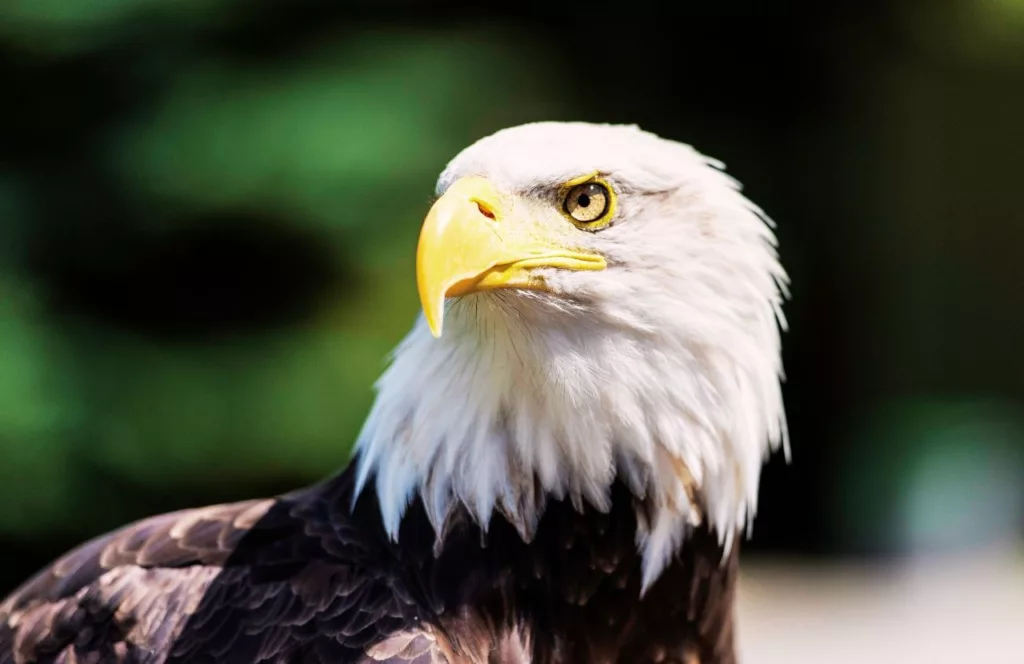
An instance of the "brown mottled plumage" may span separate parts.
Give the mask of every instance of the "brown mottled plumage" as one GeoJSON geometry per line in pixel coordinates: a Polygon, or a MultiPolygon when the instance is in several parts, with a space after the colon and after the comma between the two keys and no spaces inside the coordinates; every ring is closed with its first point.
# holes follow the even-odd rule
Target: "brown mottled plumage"
{"type": "Polygon", "coordinates": [[[620,484],[613,491],[613,508],[607,515],[561,502],[550,502],[532,544],[524,543],[512,527],[497,515],[485,537],[468,517],[453,526],[438,557],[434,556],[434,534],[420,504],[413,504],[396,544],[382,530],[376,499],[367,493],[351,512],[352,470],[319,485],[278,498],[188,510],[147,519],[85,544],[48,567],[0,605],[0,661],[4,664],[113,662],[366,664],[515,663],[677,662],[681,664],[730,664],[734,661],[731,607],[737,564],[736,550],[724,561],[715,536],[699,529],[642,600],[640,596],[640,560],[634,542],[636,515],[631,494],[620,484]]]}

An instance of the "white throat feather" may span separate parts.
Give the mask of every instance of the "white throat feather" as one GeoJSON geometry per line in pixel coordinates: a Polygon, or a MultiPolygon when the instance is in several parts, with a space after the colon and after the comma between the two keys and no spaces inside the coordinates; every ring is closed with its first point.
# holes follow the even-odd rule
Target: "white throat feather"
{"type": "MultiPolygon", "coordinates": [[[[530,540],[549,496],[607,510],[611,486],[618,477],[646,504],[636,542],[642,552],[644,589],[657,578],[694,525],[706,521],[727,548],[750,524],[756,509],[761,464],[771,450],[788,445],[781,393],[780,333],[786,276],[778,262],[770,223],[717,164],[687,147],[629,128],[613,128],[640,138],[644,170],[624,164],[619,183],[636,198],[623,214],[632,216],[602,236],[603,249],[617,268],[581,276],[554,270],[545,275],[554,292],[496,291],[465,296],[448,303],[443,337],[434,339],[421,317],[397,349],[377,385],[377,398],[358,440],[358,493],[374,477],[384,527],[395,538],[409,502],[418,494],[440,539],[448,519],[462,506],[485,529],[496,510],[530,540]],[[650,141],[661,142],[667,155],[659,163],[650,141]]],[[[502,136],[501,132],[469,148],[452,162],[439,181],[439,192],[463,172],[482,172],[500,181],[502,174],[482,166],[481,146],[502,136]]]]}

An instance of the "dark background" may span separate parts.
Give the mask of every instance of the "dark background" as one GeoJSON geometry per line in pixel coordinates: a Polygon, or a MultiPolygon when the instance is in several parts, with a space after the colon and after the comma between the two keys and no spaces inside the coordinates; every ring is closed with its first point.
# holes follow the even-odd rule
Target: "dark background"
{"type": "Polygon", "coordinates": [[[386,355],[418,313],[412,267],[416,234],[440,169],[461,147],[501,127],[541,119],[635,123],[721,159],[779,226],[781,253],[793,281],[785,348],[793,464],[776,457],[767,468],[749,557],[864,558],[922,555],[1018,540],[1024,531],[1024,352],[1021,182],[1024,151],[1024,1],[968,0],[837,3],[804,1],[515,3],[225,0],[38,0],[0,3],[0,549],[0,593],[81,540],[150,513],[289,490],[344,466],[386,355]]]}

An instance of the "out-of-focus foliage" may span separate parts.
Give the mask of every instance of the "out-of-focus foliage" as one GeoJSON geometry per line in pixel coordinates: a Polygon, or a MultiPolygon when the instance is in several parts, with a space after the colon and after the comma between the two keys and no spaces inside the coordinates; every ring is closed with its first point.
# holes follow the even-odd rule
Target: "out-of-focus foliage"
{"type": "Polygon", "coordinates": [[[226,10],[238,0],[176,0],[170,3],[159,0],[85,0],[80,2],[69,0],[8,0],[0,4],[0,32],[7,41],[27,50],[38,53],[63,54],[79,52],[138,35],[130,24],[135,23],[136,30],[140,27],[165,31],[200,26],[227,14],[226,10]]]}
{"type": "Polygon", "coordinates": [[[426,200],[427,186],[446,159],[463,147],[474,134],[466,128],[492,126],[557,110],[542,86],[552,82],[540,59],[517,60],[504,44],[513,40],[456,31],[437,34],[403,30],[378,30],[337,41],[337,45],[265,67],[205,61],[186,64],[171,78],[160,108],[127,131],[119,145],[119,166],[133,188],[190,205],[256,207],[285,216],[293,223],[350,229],[376,248],[406,247],[389,233],[379,233],[379,224],[412,232],[416,227],[405,217],[385,218],[385,213],[406,213],[426,200]]]}
{"type": "Polygon", "coordinates": [[[988,0],[981,2],[962,0],[950,2],[945,11],[936,11],[933,3],[918,1],[902,3],[901,11],[904,15],[903,27],[936,57],[1002,69],[1019,67],[1024,61],[1024,0],[988,0]]]}
{"type": "Polygon", "coordinates": [[[69,447],[75,445],[75,426],[81,423],[78,400],[68,388],[70,368],[67,357],[60,355],[60,332],[43,321],[38,310],[38,304],[25,284],[9,278],[0,281],[0,347],[4,366],[0,374],[0,442],[4,461],[0,466],[0,485],[4,499],[0,504],[0,524],[5,528],[27,532],[45,530],[67,525],[73,506],[81,499],[70,477],[74,471],[68,468],[73,456],[69,447]]]}
{"type": "MultiPolygon", "coordinates": [[[[108,184],[130,209],[121,219],[62,219],[87,229],[86,243],[67,250],[71,276],[61,275],[59,288],[84,293],[89,304],[62,308],[60,297],[48,292],[42,301],[17,268],[38,259],[30,257],[36,211],[13,179],[2,189],[4,300],[0,303],[0,530],[45,531],[75,527],[101,507],[111,523],[134,513],[98,488],[112,479],[174,493],[176,486],[301,484],[345,463],[387,354],[417,314],[411,255],[434,180],[450,156],[481,133],[559,111],[540,52],[524,54],[522,34],[499,31],[485,36],[466,30],[371,29],[354,35],[325,36],[286,58],[243,62],[187,49],[155,57],[156,96],[122,114],[113,130],[87,139],[96,143],[85,160],[108,176],[108,184]],[[256,325],[210,330],[188,304],[198,301],[216,321],[218,310],[256,316],[256,325]],[[299,263],[260,260],[278,249],[299,251],[299,263]],[[197,252],[223,252],[204,265],[212,271],[195,276],[197,252]],[[281,321],[240,309],[284,309],[281,321]],[[192,334],[160,336],[161,321],[172,329],[184,325],[192,334]],[[210,267],[222,259],[224,271],[251,270],[240,279],[210,267]],[[126,275],[148,275],[154,283],[125,283],[126,275]],[[146,263],[167,260],[162,273],[147,272],[146,263]],[[78,286],[75,282],[96,273],[107,277],[78,286]],[[267,236],[247,247],[248,236],[267,236]]],[[[166,3],[53,1],[4,5],[3,31],[16,42],[46,37],[45,47],[83,49],[146,34],[175,42],[183,19],[223,3],[194,1],[168,10],[166,3]]]]}
{"type": "Polygon", "coordinates": [[[876,410],[850,437],[851,445],[841,464],[842,481],[836,483],[837,495],[833,496],[839,517],[833,524],[834,534],[851,552],[951,551],[1000,543],[1024,521],[1024,485],[1019,481],[1024,474],[1024,419],[1017,404],[960,400],[895,400],[876,410]]]}

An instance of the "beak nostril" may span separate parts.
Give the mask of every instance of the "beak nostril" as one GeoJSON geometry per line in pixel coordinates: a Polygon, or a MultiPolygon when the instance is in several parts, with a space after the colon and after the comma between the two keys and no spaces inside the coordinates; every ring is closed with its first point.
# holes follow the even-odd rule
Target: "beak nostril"
{"type": "Polygon", "coordinates": [[[484,216],[494,221],[496,218],[495,214],[491,207],[482,202],[478,200],[473,201],[477,205],[479,212],[484,216]]]}

